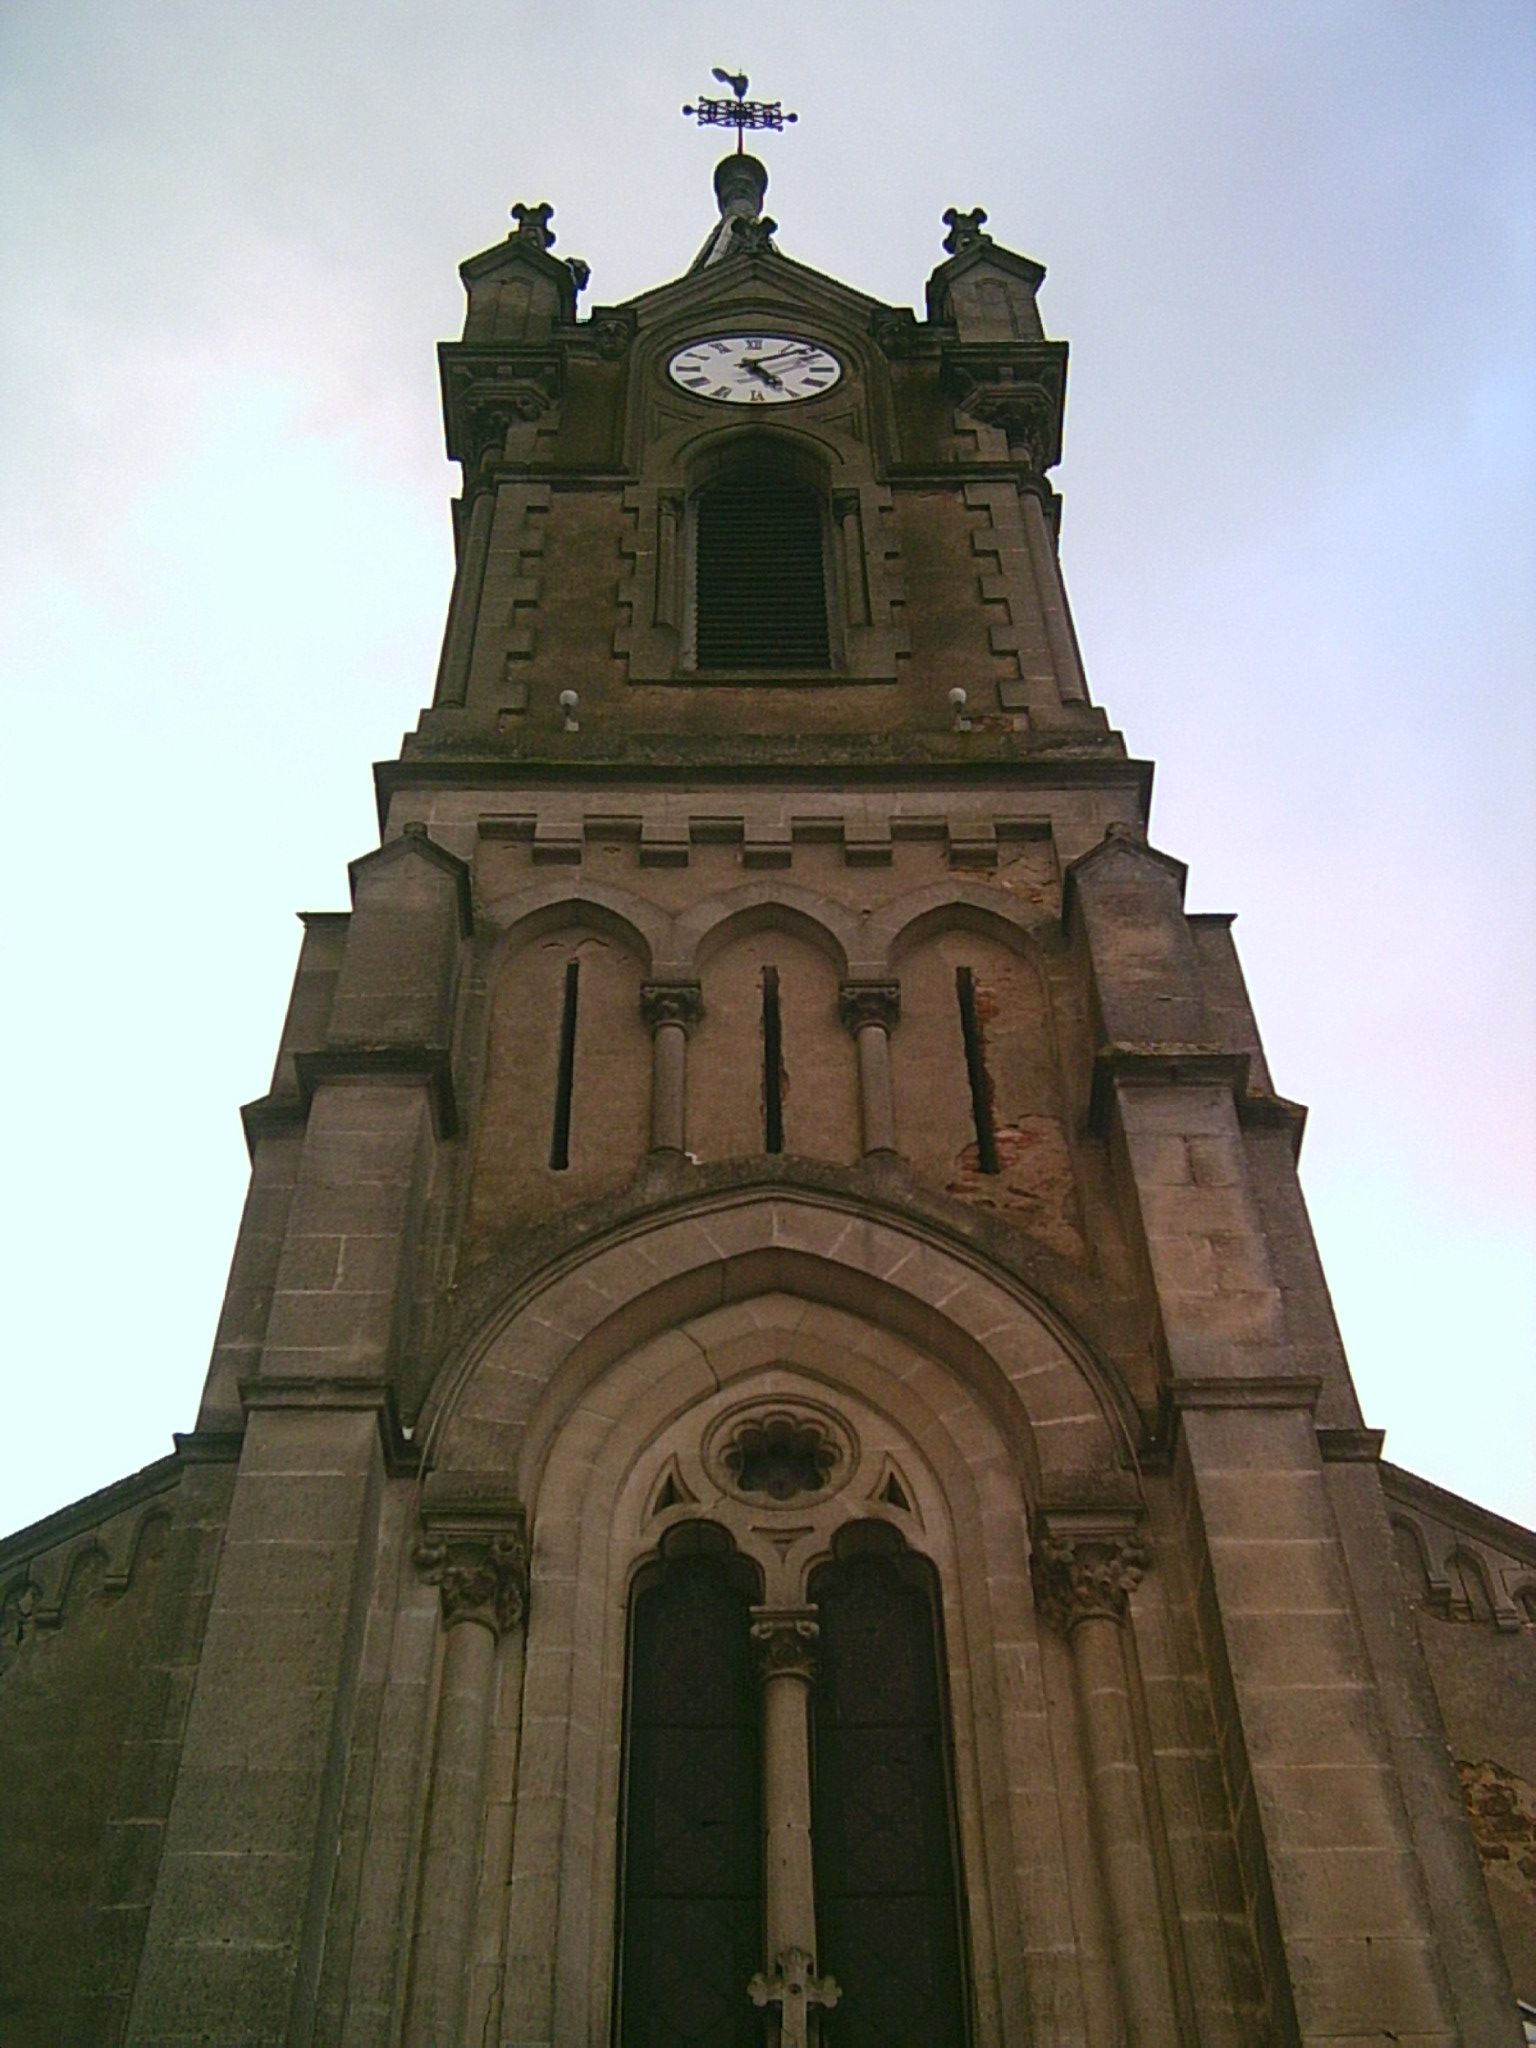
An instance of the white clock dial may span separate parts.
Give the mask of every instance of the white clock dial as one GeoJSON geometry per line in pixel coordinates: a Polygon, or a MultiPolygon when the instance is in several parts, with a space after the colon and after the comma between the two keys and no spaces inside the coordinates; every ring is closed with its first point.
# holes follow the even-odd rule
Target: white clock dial
{"type": "Polygon", "coordinates": [[[680,388],[704,399],[734,404],[765,405],[813,398],[838,383],[843,371],[839,359],[824,347],[800,338],[755,333],[709,337],[686,344],[669,359],[668,375],[680,388]]]}

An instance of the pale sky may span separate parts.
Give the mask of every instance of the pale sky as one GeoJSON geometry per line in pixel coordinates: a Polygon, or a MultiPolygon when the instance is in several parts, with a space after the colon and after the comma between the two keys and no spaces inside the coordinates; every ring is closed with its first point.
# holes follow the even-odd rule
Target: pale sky
{"type": "Polygon", "coordinates": [[[1279,1089],[1312,1107],[1302,1174],[1365,1408],[1393,1459],[1507,1514],[1536,1523],[1536,244],[1536,16],[1525,0],[959,0],[779,9],[468,0],[273,0],[258,9],[150,0],[11,0],[0,26],[0,163],[10,251],[0,286],[3,731],[9,744],[7,1334],[0,1529],[18,1526],[161,1455],[194,1415],[247,1176],[236,1105],[264,1092],[296,952],[295,910],[344,907],[346,861],[376,842],[370,776],[429,698],[452,560],[433,344],[460,327],[459,261],[504,236],[513,200],[552,200],[560,249],[593,265],[588,304],[617,302],[684,269],[710,221],[717,139],[679,116],[721,63],[801,114],[797,128],[764,144],[781,249],[874,295],[920,308],[948,205],[985,205],[997,239],[1046,263],[1046,326],[1071,341],[1062,553],[1094,695],[1157,773],[1152,839],[1190,864],[1190,907],[1232,911],[1279,1089]]]}

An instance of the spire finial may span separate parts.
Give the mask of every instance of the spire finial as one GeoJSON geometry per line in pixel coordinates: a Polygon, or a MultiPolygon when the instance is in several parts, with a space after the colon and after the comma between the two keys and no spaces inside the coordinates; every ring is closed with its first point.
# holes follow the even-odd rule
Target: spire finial
{"type": "Polygon", "coordinates": [[[550,203],[541,201],[533,204],[518,202],[509,211],[516,223],[515,236],[542,251],[548,251],[557,238],[550,224],[554,209],[550,203]]]}
{"type": "Polygon", "coordinates": [[[979,206],[966,211],[950,206],[941,217],[949,230],[942,245],[948,254],[957,254],[989,238],[983,232],[983,224],[988,218],[987,211],[979,206]]]}
{"type": "Polygon", "coordinates": [[[765,129],[778,131],[798,120],[796,112],[784,113],[781,102],[754,101],[746,98],[749,80],[745,73],[730,73],[716,66],[711,74],[717,82],[730,87],[734,98],[701,98],[696,105],[685,105],[682,110],[685,117],[696,118],[699,126],[722,125],[735,128],[737,133],[737,154],[744,154],[744,132],[748,129],[765,129]]]}

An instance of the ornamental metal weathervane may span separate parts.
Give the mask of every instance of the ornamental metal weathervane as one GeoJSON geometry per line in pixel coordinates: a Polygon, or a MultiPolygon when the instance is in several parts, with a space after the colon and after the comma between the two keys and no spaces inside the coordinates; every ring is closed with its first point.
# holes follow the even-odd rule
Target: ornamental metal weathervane
{"type": "Polygon", "coordinates": [[[713,79],[733,90],[734,98],[701,98],[696,105],[685,105],[681,111],[685,117],[696,118],[699,126],[718,125],[736,128],[737,134],[737,154],[744,153],[744,132],[749,129],[781,130],[799,119],[795,112],[783,113],[782,103],[750,100],[746,98],[749,81],[745,74],[732,74],[716,67],[712,72],[713,79]]]}

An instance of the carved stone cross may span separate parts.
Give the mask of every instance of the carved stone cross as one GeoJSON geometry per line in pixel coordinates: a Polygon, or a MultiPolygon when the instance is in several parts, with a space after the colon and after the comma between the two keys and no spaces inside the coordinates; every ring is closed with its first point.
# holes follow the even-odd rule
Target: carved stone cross
{"type": "Polygon", "coordinates": [[[778,2048],[810,2048],[812,2008],[830,2009],[840,2001],[840,1989],[831,1976],[815,1977],[812,1957],[798,1947],[782,1950],[773,1974],[759,1972],[750,1981],[748,1989],[754,2004],[761,2009],[773,2004],[780,2008],[778,2048]]]}
{"type": "Polygon", "coordinates": [[[942,245],[949,254],[957,254],[985,238],[982,227],[988,216],[984,207],[965,210],[949,207],[943,215],[943,222],[950,230],[942,245]]]}
{"type": "Polygon", "coordinates": [[[541,251],[548,250],[557,239],[550,225],[554,209],[548,201],[531,204],[519,202],[510,209],[511,216],[517,223],[516,233],[519,238],[532,244],[541,251]]]}

